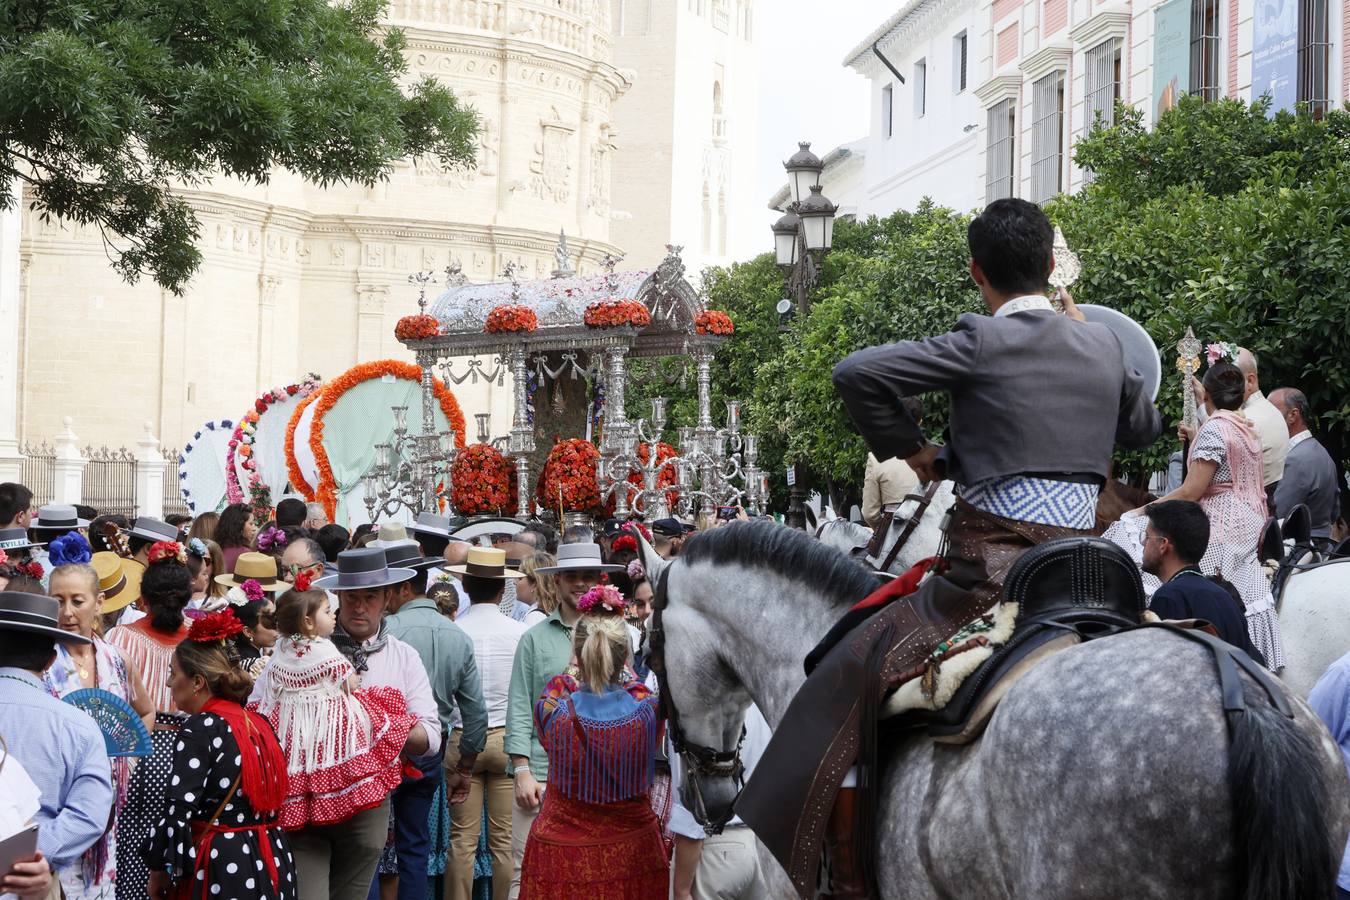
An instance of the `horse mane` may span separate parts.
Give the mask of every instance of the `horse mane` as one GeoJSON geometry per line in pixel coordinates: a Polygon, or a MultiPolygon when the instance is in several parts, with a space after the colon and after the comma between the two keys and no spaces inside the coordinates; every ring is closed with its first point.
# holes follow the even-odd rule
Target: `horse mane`
{"type": "Polygon", "coordinates": [[[878,586],[876,576],[844,555],[798,530],[782,526],[768,519],[758,519],[745,522],[734,522],[698,534],[685,543],[676,559],[690,563],[707,562],[716,565],[734,564],[767,570],[790,576],[836,601],[853,603],[872,593],[878,586]]]}

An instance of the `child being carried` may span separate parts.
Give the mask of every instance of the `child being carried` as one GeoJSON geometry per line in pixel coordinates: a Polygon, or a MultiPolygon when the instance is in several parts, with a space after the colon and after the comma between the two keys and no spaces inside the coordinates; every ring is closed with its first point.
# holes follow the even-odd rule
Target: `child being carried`
{"type": "Polygon", "coordinates": [[[417,718],[408,712],[403,693],[387,686],[362,689],[354,668],[329,638],[337,624],[324,590],[291,590],[279,599],[275,617],[280,639],[254,693],[257,711],[270,721],[287,758],[289,787],[279,822],[286,829],[345,821],[357,812],[377,806],[401,782],[401,751],[417,718]]]}

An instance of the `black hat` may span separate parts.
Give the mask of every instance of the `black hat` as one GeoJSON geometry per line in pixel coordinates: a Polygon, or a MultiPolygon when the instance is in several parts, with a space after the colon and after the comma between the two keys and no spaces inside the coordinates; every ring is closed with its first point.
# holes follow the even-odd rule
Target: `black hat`
{"type": "Polygon", "coordinates": [[[616,518],[609,518],[604,521],[602,525],[602,534],[606,537],[611,539],[620,535],[623,531],[623,522],[616,518]]]}
{"type": "Polygon", "coordinates": [[[653,521],[650,526],[653,533],[668,537],[677,537],[685,534],[685,528],[679,521],[673,518],[664,518],[653,521]]]}
{"type": "Polygon", "coordinates": [[[159,542],[164,541],[177,542],[181,540],[181,534],[179,528],[156,518],[145,516],[141,516],[136,518],[128,533],[132,537],[143,539],[152,542],[159,542]]]}
{"type": "Polygon", "coordinates": [[[91,644],[90,640],[72,632],[59,628],[60,603],[52,597],[15,591],[2,591],[0,595],[0,630],[25,632],[49,637],[61,643],[74,644],[91,644]]]}
{"type": "Polygon", "coordinates": [[[418,571],[445,564],[444,557],[424,556],[417,542],[409,541],[386,545],[383,548],[388,566],[409,568],[418,571]]]}
{"type": "Polygon", "coordinates": [[[340,552],[337,561],[337,574],[319,579],[313,583],[312,587],[333,591],[370,589],[401,583],[414,577],[415,573],[412,568],[389,568],[385,550],[378,548],[363,548],[340,552]]]}
{"type": "Polygon", "coordinates": [[[21,527],[0,528],[0,551],[7,551],[22,550],[45,546],[45,543],[30,540],[27,530],[21,527]]]}

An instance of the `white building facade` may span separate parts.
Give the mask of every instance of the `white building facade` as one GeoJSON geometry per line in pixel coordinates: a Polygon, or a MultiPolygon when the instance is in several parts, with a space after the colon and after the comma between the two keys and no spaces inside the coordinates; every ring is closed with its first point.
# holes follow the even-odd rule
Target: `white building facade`
{"type": "Polygon", "coordinates": [[[632,76],[632,87],[613,111],[622,151],[614,160],[612,241],[628,251],[625,268],[653,268],[662,260],[666,243],[681,245],[689,273],[696,278],[703,268],[753,256],[762,249],[763,238],[747,214],[753,212],[758,111],[758,61],[754,42],[756,9],[753,0],[613,0],[614,63],[632,76]]]}
{"type": "Polygon", "coordinates": [[[1098,122],[1112,122],[1117,101],[1140,109],[1150,123],[1182,93],[1249,99],[1270,92],[1276,108],[1291,108],[1299,101],[1323,111],[1350,98],[1350,0],[1091,0],[910,0],[854,49],[843,62],[869,78],[872,106],[866,177],[858,209],[863,216],[914,207],[924,196],[959,210],[970,210],[1002,197],[1015,196],[1039,202],[1082,187],[1086,174],[1072,163],[1072,144],[1098,122]]]}

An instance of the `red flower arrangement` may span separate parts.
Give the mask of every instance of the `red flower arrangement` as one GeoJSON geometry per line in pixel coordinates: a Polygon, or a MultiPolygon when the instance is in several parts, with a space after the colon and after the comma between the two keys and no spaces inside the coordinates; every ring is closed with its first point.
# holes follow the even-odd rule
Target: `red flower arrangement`
{"type": "Polygon", "coordinates": [[[478,443],[465,448],[455,460],[451,474],[451,501],[458,512],[464,515],[504,514],[512,511],[517,497],[512,465],[497,449],[488,444],[478,443]]]}
{"type": "Polygon", "coordinates": [[[594,444],[582,439],[567,439],[559,442],[552,448],[544,465],[537,499],[542,508],[575,512],[588,511],[600,505],[598,479],[599,453],[594,444]]]}
{"type": "Polygon", "coordinates": [[[484,327],[484,331],[488,333],[526,333],[535,331],[538,326],[538,319],[534,309],[521,305],[503,305],[492,309],[486,319],[484,327]]]}
{"type": "MultiPolygon", "coordinates": [[[[677,474],[673,464],[667,464],[662,466],[657,478],[657,487],[662,488],[672,487],[677,484],[677,474]]],[[[675,448],[670,444],[663,442],[657,442],[657,462],[662,463],[677,455],[675,448]]],[[[648,463],[650,450],[649,446],[646,442],[637,444],[637,456],[644,465],[648,463]]],[[[637,472],[631,472],[628,477],[628,481],[638,490],[643,490],[645,483],[643,476],[637,472]]],[[[679,495],[673,491],[667,491],[667,502],[672,508],[678,503],[679,495]]]]}
{"type": "Polygon", "coordinates": [[[651,322],[650,313],[642,303],[629,299],[599,301],[590,304],[585,310],[583,319],[586,326],[593,328],[608,328],[629,326],[639,328],[647,327],[651,322]]]}
{"type": "MultiPolygon", "coordinates": [[[[315,410],[309,441],[318,469],[319,484],[315,486],[315,500],[324,504],[330,520],[335,517],[338,494],[336,480],[331,464],[323,445],[324,418],[342,395],[359,383],[387,375],[421,384],[422,370],[417,365],[397,360],[381,360],[357,365],[325,385],[315,410]]],[[[455,396],[439,378],[433,378],[433,390],[442,412],[456,435],[456,443],[461,449],[464,445],[465,420],[455,396]]]]}
{"type": "Polygon", "coordinates": [[[433,316],[422,314],[405,316],[399,319],[395,328],[395,337],[400,341],[422,340],[438,336],[440,327],[438,320],[433,316]]]}
{"type": "Polygon", "coordinates": [[[703,335],[729,336],[735,332],[734,324],[727,313],[717,310],[706,310],[696,315],[694,322],[696,333],[703,335]]]}
{"type": "Polygon", "coordinates": [[[225,640],[242,632],[244,627],[235,616],[232,610],[227,607],[194,620],[186,639],[190,641],[201,643],[225,640]]]}

